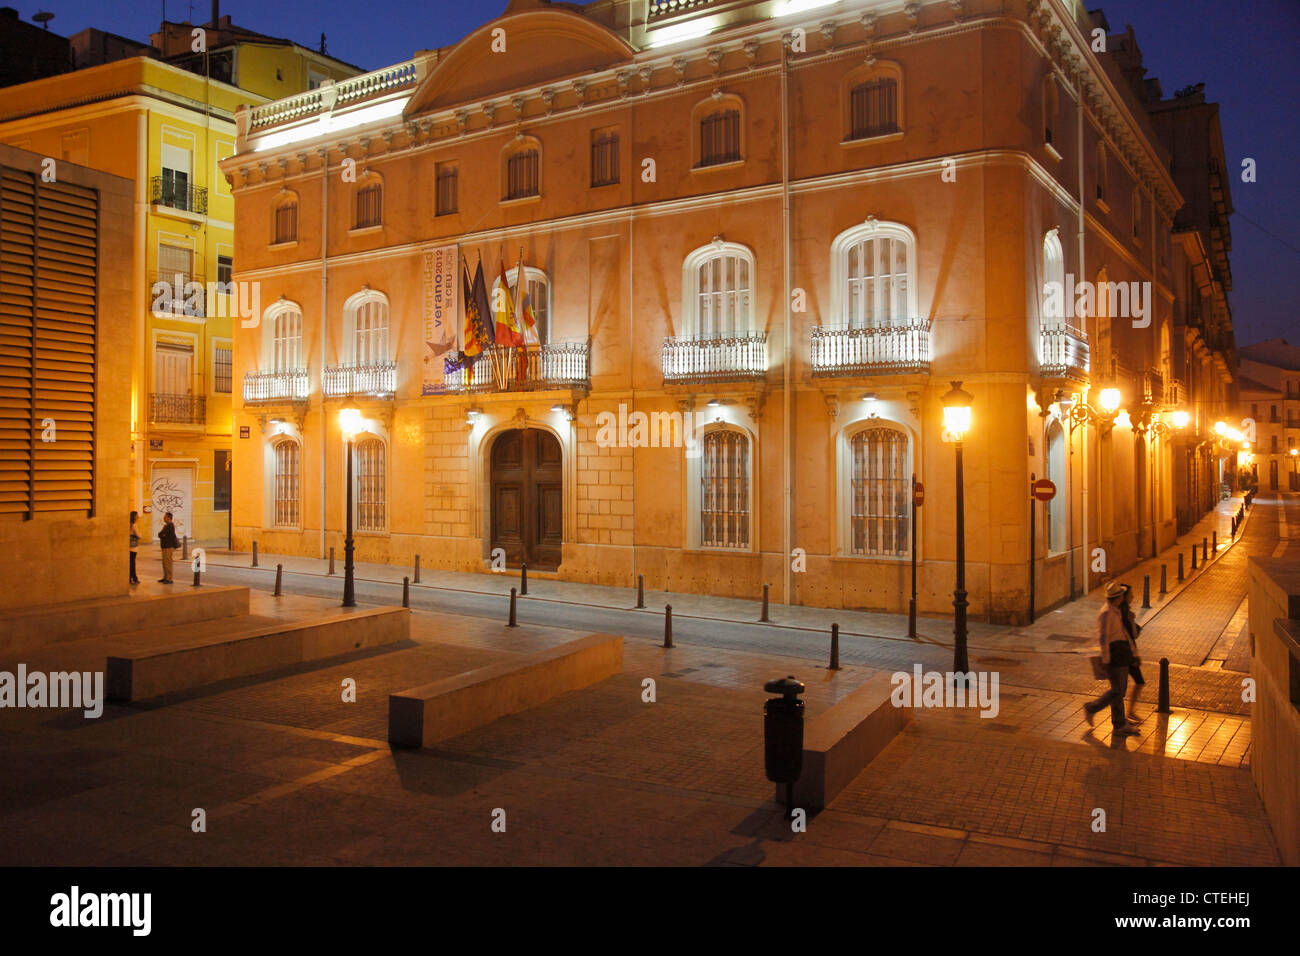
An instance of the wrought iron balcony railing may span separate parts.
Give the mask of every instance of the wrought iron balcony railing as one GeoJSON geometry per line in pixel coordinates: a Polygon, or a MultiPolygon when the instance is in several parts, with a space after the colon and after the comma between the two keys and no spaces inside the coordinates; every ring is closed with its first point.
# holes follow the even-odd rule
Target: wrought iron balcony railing
{"type": "Polygon", "coordinates": [[[671,337],[664,340],[662,354],[662,366],[664,382],[685,384],[744,381],[764,378],[767,368],[766,332],[757,332],[726,338],[671,337]]]}
{"type": "Polygon", "coordinates": [[[151,423],[184,424],[203,424],[206,419],[206,398],[202,395],[162,393],[150,393],[150,419],[151,423]]]}
{"type": "Polygon", "coordinates": [[[363,365],[343,365],[326,367],[324,374],[323,388],[325,396],[334,397],[352,395],[390,396],[395,392],[397,373],[397,364],[394,360],[363,365]]]}
{"type": "Polygon", "coordinates": [[[1164,406],[1175,409],[1183,408],[1187,405],[1188,399],[1186,386],[1181,380],[1171,379],[1165,382],[1164,395],[1164,406]]]}
{"type": "Polygon", "coordinates": [[[163,176],[155,176],[150,179],[150,199],[152,203],[183,211],[206,215],[208,206],[207,188],[191,185],[184,185],[164,180],[163,176]]]}
{"type": "Polygon", "coordinates": [[[921,318],[885,327],[867,328],[852,328],[817,326],[811,331],[811,353],[812,373],[813,377],[842,377],[878,374],[928,372],[930,365],[930,322],[921,318]]]}
{"type": "Polygon", "coordinates": [[[304,401],[309,395],[309,377],[306,369],[284,370],[246,373],[244,380],[243,394],[245,404],[304,401]]]}
{"type": "Polygon", "coordinates": [[[519,347],[494,347],[487,350],[469,365],[447,372],[444,378],[444,386],[448,391],[471,392],[505,392],[588,387],[590,382],[588,342],[519,347]]]}
{"type": "Polygon", "coordinates": [[[203,277],[194,273],[157,271],[151,275],[150,297],[151,309],[157,313],[169,313],[194,317],[205,317],[208,313],[207,287],[203,277]]]}
{"type": "Polygon", "coordinates": [[[1067,325],[1040,328],[1040,364],[1042,376],[1047,379],[1072,379],[1083,381],[1087,379],[1089,368],[1089,347],[1082,331],[1067,325]]]}
{"type": "Polygon", "coordinates": [[[1163,403],[1165,396],[1165,390],[1163,373],[1154,369],[1148,369],[1143,372],[1143,397],[1144,403],[1152,405],[1159,405],[1163,403]]]}

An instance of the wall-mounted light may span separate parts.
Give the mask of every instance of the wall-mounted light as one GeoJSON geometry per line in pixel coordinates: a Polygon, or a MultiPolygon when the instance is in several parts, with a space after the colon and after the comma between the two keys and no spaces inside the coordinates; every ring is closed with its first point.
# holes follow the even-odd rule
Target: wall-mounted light
{"type": "Polygon", "coordinates": [[[865,402],[873,402],[877,400],[877,395],[873,392],[868,392],[863,394],[861,400],[865,402]]]}
{"type": "Polygon", "coordinates": [[[1121,394],[1118,388],[1111,388],[1101,389],[1098,397],[1100,408],[1108,414],[1114,414],[1119,408],[1121,400],[1121,394]]]}
{"type": "Polygon", "coordinates": [[[1172,419],[1173,423],[1176,428],[1184,428],[1189,424],[1190,418],[1189,413],[1182,410],[1178,410],[1173,413],[1172,419]]]}
{"type": "Polygon", "coordinates": [[[723,404],[722,401],[717,398],[711,398],[707,403],[708,407],[719,407],[723,404]]]}

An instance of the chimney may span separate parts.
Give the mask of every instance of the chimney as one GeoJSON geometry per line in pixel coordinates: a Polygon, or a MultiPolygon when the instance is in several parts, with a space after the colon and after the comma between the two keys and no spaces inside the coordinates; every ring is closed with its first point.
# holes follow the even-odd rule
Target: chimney
{"type": "Polygon", "coordinates": [[[219,26],[219,0],[212,0],[211,9],[211,24],[214,29],[219,26]]]}

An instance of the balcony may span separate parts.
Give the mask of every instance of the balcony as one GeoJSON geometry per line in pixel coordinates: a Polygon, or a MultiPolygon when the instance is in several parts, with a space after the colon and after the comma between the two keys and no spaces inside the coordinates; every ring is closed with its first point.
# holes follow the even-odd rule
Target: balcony
{"type": "Polygon", "coordinates": [[[662,352],[663,377],[665,384],[699,384],[761,380],[766,376],[767,364],[766,333],[760,332],[728,338],[704,339],[689,337],[672,337],[665,339],[662,352]]]}
{"type": "Polygon", "coordinates": [[[203,424],[206,420],[206,396],[189,394],[150,393],[150,422],[156,424],[203,424]]]}
{"type": "Polygon", "coordinates": [[[1165,382],[1164,399],[1164,406],[1173,409],[1183,408],[1185,410],[1188,403],[1188,396],[1186,386],[1181,380],[1171,379],[1165,382]]]}
{"type": "Polygon", "coordinates": [[[202,187],[165,182],[162,176],[155,176],[150,179],[150,202],[159,205],[182,211],[203,215],[207,214],[208,200],[206,187],[202,187]]]}
{"type": "Polygon", "coordinates": [[[298,402],[305,401],[309,393],[309,377],[306,369],[287,370],[245,373],[243,392],[245,404],[264,404],[298,402]]]}
{"type": "Polygon", "coordinates": [[[156,271],[150,276],[151,282],[150,288],[151,308],[154,313],[205,317],[207,313],[207,287],[203,277],[190,273],[171,271],[156,271]]]}
{"type": "Polygon", "coordinates": [[[1089,369],[1089,347],[1082,331],[1067,325],[1040,328],[1040,366],[1042,378],[1052,380],[1069,380],[1087,382],[1089,369]]]}
{"type": "Polygon", "coordinates": [[[1163,375],[1160,371],[1153,369],[1148,369],[1143,372],[1143,400],[1144,404],[1159,406],[1163,403],[1165,395],[1165,388],[1163,375]]]}
{"type": "Polygon", "coordinates": [[[326,367],[323,380],[324,393],[328,398],[351,395],[392,396],[395,391],[397,372],[397,365],[395,361],[388,361],[363,365],[343,365],[326,367]]]}
{"type": "Polygon", "coordinates": [[[443,385],[446,391],[470,393],[528,391],[574,388],[585,389],[590,385],[589,347],[586,342],[510,348],[490,348],[477,358],[472,367],[468,365],[446,373],[443,385]]]}
{"type": "Polygon", "coordinates": [[[812,328],[811,339],[812,376],[816,378],[839,377],[857,377],[869,375],[911,373],[928,373],[930,366],[930,322],[918,319],[882,328],[837,328],[821,326],[812,328]]]}

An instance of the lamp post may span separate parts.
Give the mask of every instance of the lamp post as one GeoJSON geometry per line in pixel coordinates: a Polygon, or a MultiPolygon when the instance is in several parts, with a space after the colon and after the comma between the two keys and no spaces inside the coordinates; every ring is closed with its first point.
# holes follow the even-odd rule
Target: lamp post
{"type": "Polygon", "coordinates": [[[955,445],[956,509],[956,584],[954,594],[954,673],[963,675],[969,671],[967,655],[967,592],[965,586],[964,484],[963,459],[963,442],[970,428],[972,396],[961,388],[961,381],[953,381],[951,390],[942,397],[943,415],[946,438],[955,445]]]}
{"type": "Polygon", "coordinates": [[[355,607],[353,516],[353,451],[354,437],[361,427],[361,413],[352,400],[348,399],[340,410],[339,417],[340,426],[346,440],[347,448],[346,501],[346,530],[345,547],[344,590],[342,607],[355,607]]]}
{"type": "Polygon", "coordinates": [[[1292,468],[1291,491],[1297,490],[1297,460],[1300,455],[1300,449],[1293,447],[1288,451],[1292,462],[1292,468]]]}

